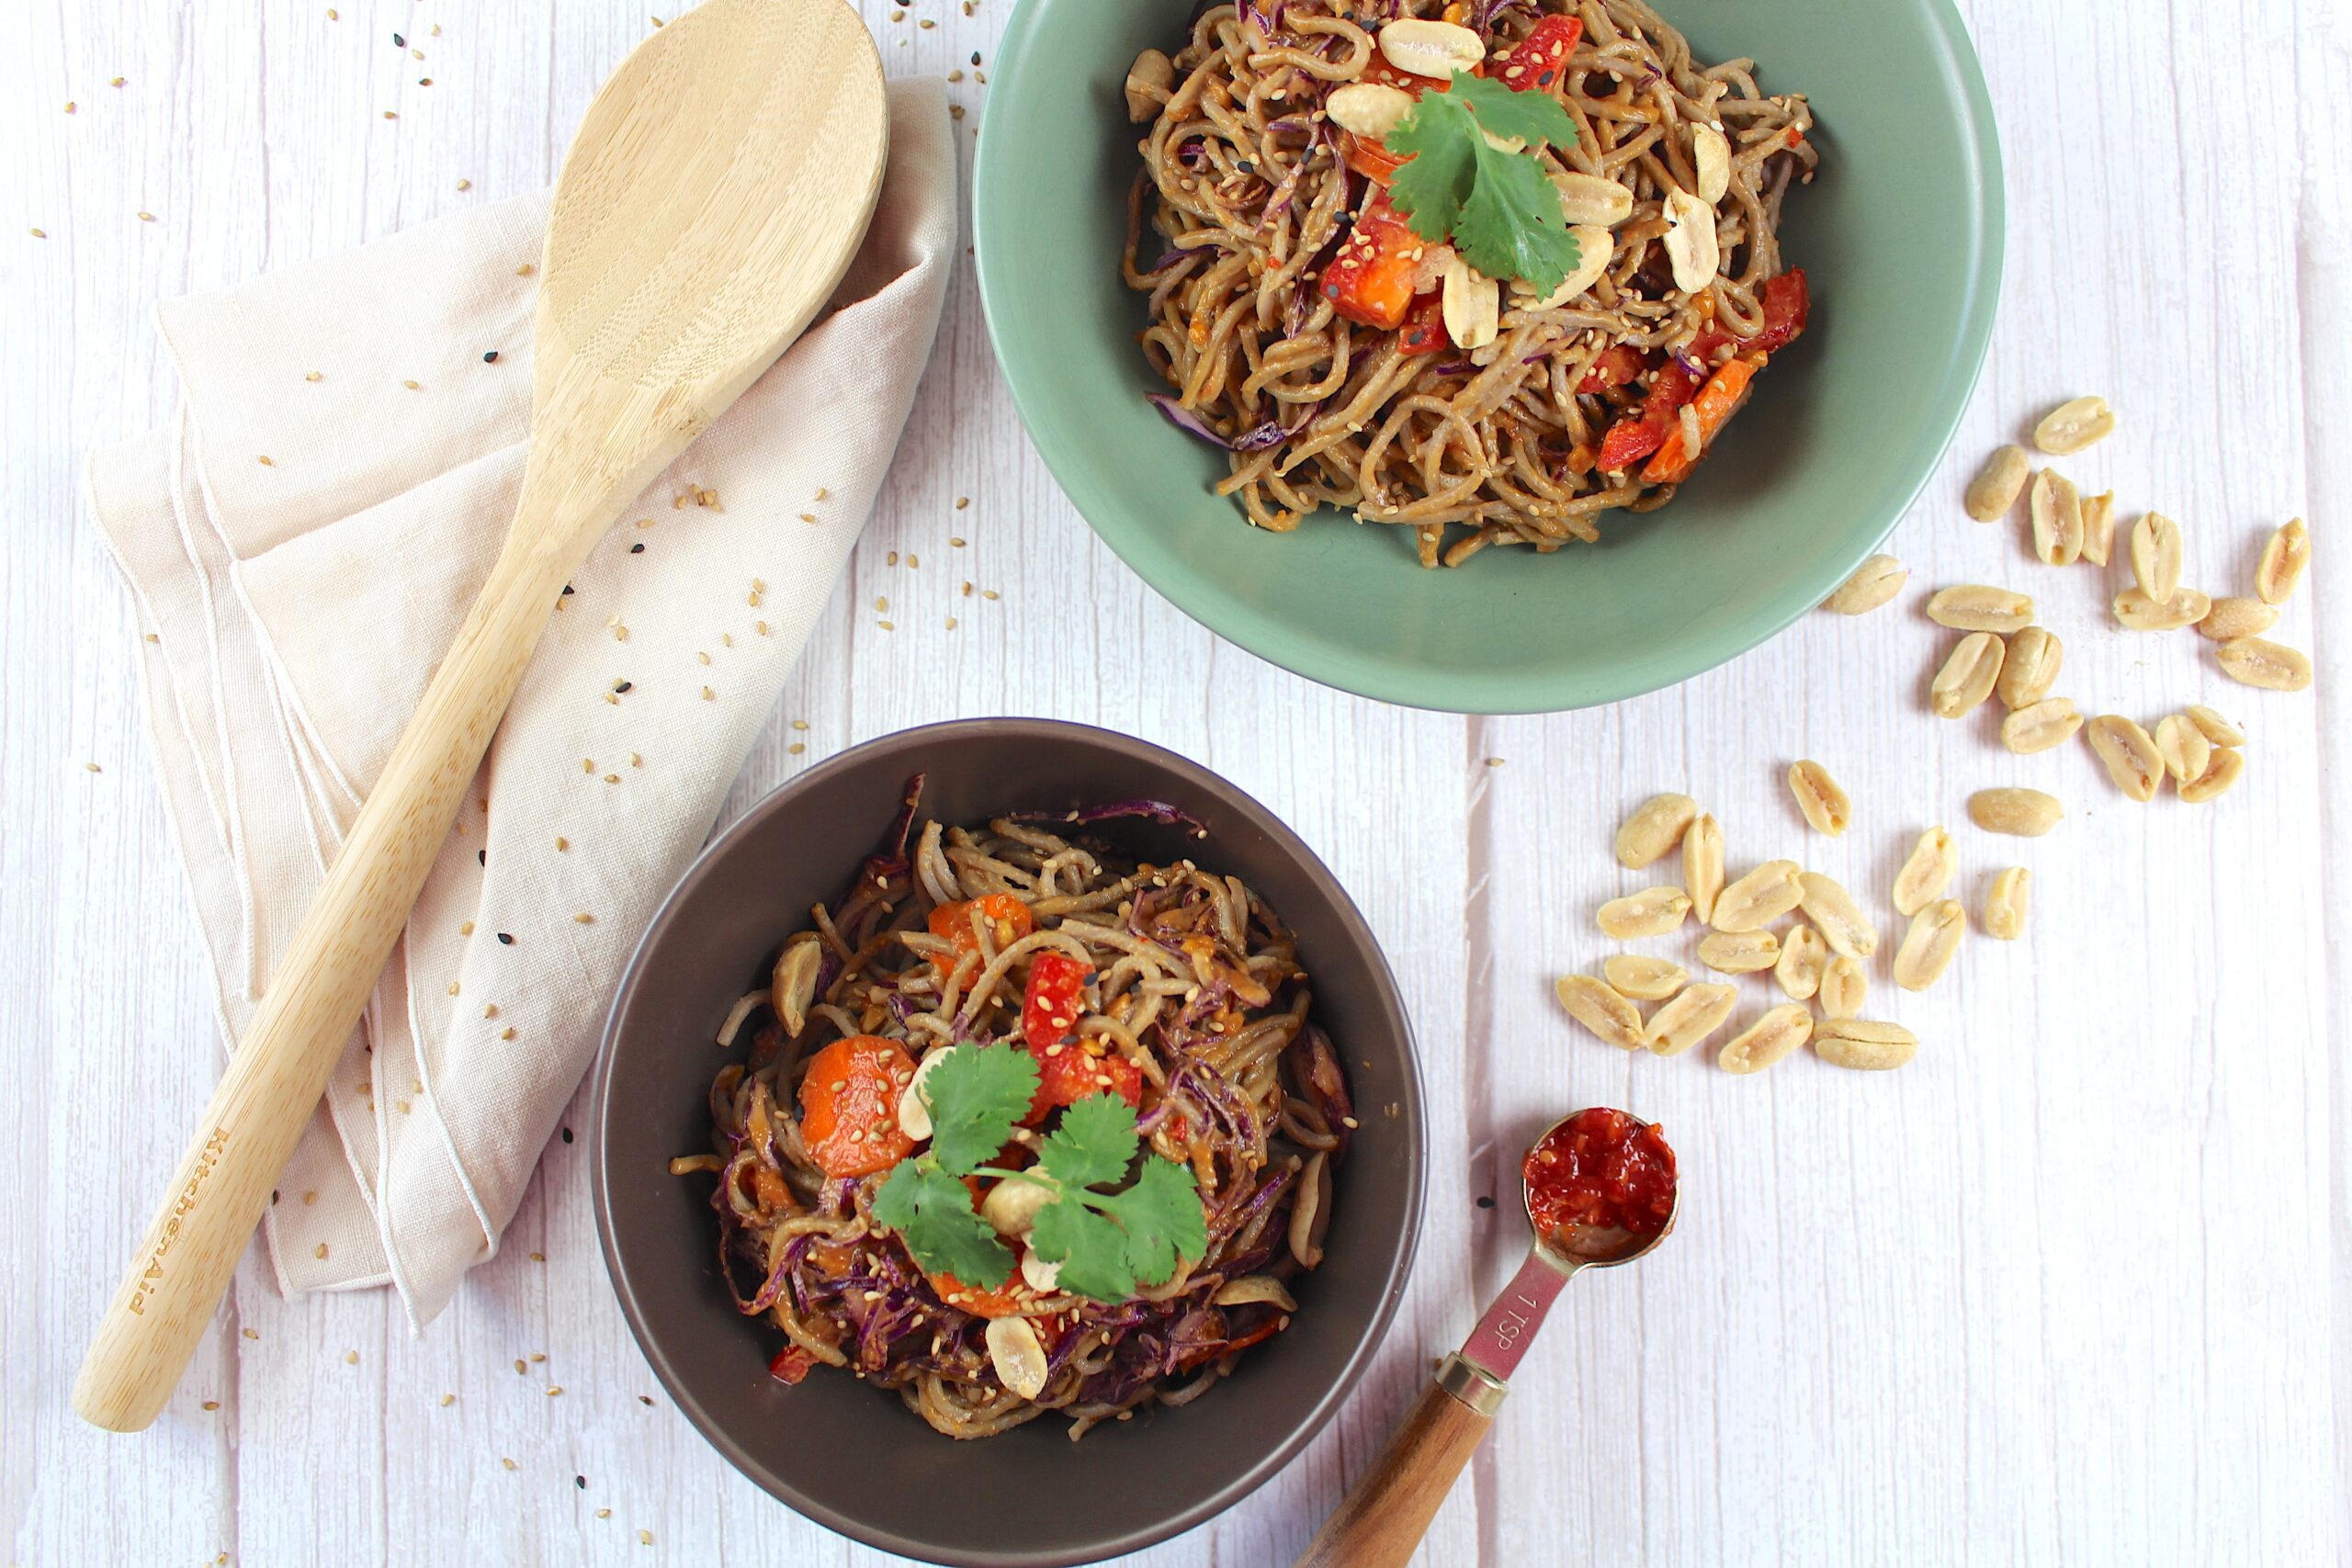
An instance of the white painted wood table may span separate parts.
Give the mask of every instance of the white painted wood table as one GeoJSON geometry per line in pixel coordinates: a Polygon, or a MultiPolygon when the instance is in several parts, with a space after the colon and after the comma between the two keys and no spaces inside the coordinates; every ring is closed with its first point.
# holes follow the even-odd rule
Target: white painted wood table
{"type": "MultiPolygon", "coordinates": [[[[2330,424],[2352,406],[2352,201],[2336,107],[2352,64],[2352,13],[2321,0],[2216,0],[2192,6],[1972,1],[2009,167],[2008,280],[1989,367],[1949,459],[1888,547],[1912,566],[1912,592],[1864,621],[1820,615],[1705,679],[1605,711],[1498,721],[1405,711],[1312,687],[1218,641],[1157,599],[1091,537],[1031,453],[997,376],[967,265],[876,519],[729,809],[857,739],[948,716],[1037,712],[1108,724],[1203,759],[1283,813],[1354,891],[1392,956],[1420,1028],[1432,1117],[1429,1224],[1408,1303],[1372,1376],[1306,1455],[1248,1503],[1138,1562],[1287,1562],[1518,1255],[1516,1151],[1556,1107],[1620,1102],[1662,1119],[1686,1160],[1681,1231],[1653,1261],[1573,1290],[1423,1554],[1427,1563],[2308,1563],[2352,1562],[2352,1102],[2345,737],[2340,622],[2352,595],[2352,459],[2330,424]],[[1966,898],[2012,860],[2037,876],[2028,941],[1973,940],[1935,992],[1877,998],[1927,1042],[1901,1074],[1857,1076],[1801,1055],[1757,1079],[1604,1048],[1561,1016],[1549,982],[1604,956],[1592,908],[1634,882],[1608,855],[1620,811],[1660,787],[1693,792],[1724,819],[1735,862],[1787,852],[1883,897],[1905,845],[1931,821],[1962,831],[1966,898]],[[2261,538],[2291,513],[2314,520],[2318,564],[2278,634],[2316,657],[2316,691],[2289,697],[2232,686],[2199,638],[2110,632],[2098,576],[2046,570],[1957,504],[1973,464],[2053,401],[2086,389],[2116,400],[2123,433],[2067,467],[2188,525],[2192,581],[2244,592],[2261,538]],[[1924,586],[1987,578],[2030,587],[2069,645],[2064,691],[2146,720],[2201,698],[2240,716],[2252,734],[2244,784],[2213,806],[2125,802],[2082,747],[2028,760],[1926,713],[1924,586]],[[2066,825],[2030,844],[1965,830],[1966,794],[2015,779],[2064,795],[2066,825]],[[1823,759],[1853,792],[1857,829],[1840,842],[1807,836],[1779,780],[1796,755],[1823,759]],[[890,552],[944,556],[953,532],[998,602],[951,606],[948,575],[905,571],[890,552]],[[852,608],[884,592],[905,607],[892,634],[852,608]]],[[[71,1417],[66,1393],[83,1345],[218,1066],[206,977],[143,745],[130,615],[78,496],[81,453],[160,421],[175,397],[146,308],[544,184],[593,89],[651,19],[633,5],[284,0],[33,0],[0,67],[0,358],[8,547],[1,554],[0,1097],[0,1517],[10,1563],[872,1562],[876,1556],[795,1517],[729,1470],[657,1393],[613,1303],[594,1242],[582,1145],[553,1144],[505,1248],[421,1339],[381,1292],[283,1301],[254,1256],[168,1415],[143,1437],[104,1437],[71,1417]]],[[[892,74],[962,72],[964,164],[1010,0],[863,0],[892,74]]]]}

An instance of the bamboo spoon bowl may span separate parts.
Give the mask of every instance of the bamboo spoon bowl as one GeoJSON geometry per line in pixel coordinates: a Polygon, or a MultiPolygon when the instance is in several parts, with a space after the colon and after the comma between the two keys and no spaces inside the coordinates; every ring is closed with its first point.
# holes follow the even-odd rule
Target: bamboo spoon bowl
{"type": "Polygon", "coordinates": [[[623,508],[784,352],[830,297],[854,255],[875,208],[888,155],[888,108],[873,39],[843,0],[709,0],[640,43],[597,93],[567,154],[548,221],[537,318],[531,437],[515,518],[500,558],[338,853],[225,1073],[99,1326],[73,1393],[75,1411],[99,1427],[131,1432],[151,1424],[175,1388],[379,976],[564,584],[623,508]]]}

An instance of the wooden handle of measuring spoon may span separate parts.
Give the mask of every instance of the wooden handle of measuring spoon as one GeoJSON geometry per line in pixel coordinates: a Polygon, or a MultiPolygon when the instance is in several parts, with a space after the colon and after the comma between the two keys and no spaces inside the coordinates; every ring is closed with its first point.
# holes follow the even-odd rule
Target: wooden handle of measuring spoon
{"type": "Polygon", "coordinates": [[[75,1411],[93,1425],[122,1432],[145,1428],[163,1408],[195,1350],[402,929],[565,581],[576,564],[564,527],[552,526],[550,486],[526,477],[515,530],[327,873],[225,1072],[89,1348],[72,1394],[75,1411]]]}
{"type": "MultiPolygon", "coordinates": [[[[1374,1463],[1360,1477],[1296,1562],[1296,1568],[1397,1568],[1411,1559],[1435,1514],[1491,1425],[1491,1415],[1479,1412],[1434,1381],[1423,1392],[1374,1463]]],[[[1460,1359],[1449,1358],[1446,1371],[1460,1359]]]]}

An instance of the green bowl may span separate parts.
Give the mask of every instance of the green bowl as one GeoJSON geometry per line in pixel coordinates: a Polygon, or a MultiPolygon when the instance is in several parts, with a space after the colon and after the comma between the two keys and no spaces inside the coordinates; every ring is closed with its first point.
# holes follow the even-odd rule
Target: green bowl
{"type": "Polygon", "coordinates": [[[1191,0],[1020,0],[993,65],[972,195],[978,276],[990,331],[1018,410],[1046,463],[1091,525],[1144,580],[1191,616],[1254,653],[1309,678],[1368,696],[1439,710],[1546,712],[1619,700],[1684,680],[1733,658],[1792,623],[1851,572],[1910,505],[1948,445],[1984,362],[2004,251],[2001,162],[1989,101],[1973,50],[1949,0],[1663,0],[1702,60],[1751,56],[1766,90],[1806,92],[1818,119],[1819,174],[1787,199],[1783,251],[1808,273],[1815,306],[1810,331],[1772,363],[1753,399],[1670,506],[1644,517],[1610,513],[1600,543],[1539,556],[1521,548],[1485,550],[1456,570],[1422,570],[1405,529],[1360,525],[1327,508],[1283,536],[1257,530],[1209,487],[1227,471],[1223,455],[1172,428],[1143,398],[1163,389],[1136,346],[1144,304],[1119,278],[1126,194],[1139,163],[1121,92],[1127,65],[1145,46],[1174,50],[1183,38],[1191,0]]]}

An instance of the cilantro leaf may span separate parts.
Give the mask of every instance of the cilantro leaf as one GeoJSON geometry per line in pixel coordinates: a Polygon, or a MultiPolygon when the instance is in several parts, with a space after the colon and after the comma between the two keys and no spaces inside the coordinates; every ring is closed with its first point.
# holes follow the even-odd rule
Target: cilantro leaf
{"type": "Polygon", "coordinates": [[[1442,243],[1458,220],[1475,182],[1476,149],[1483,146],[1476,124],[1461,98],[1445,92],[1424,92],[1417,107],[1384,139],[1391,152],[1410,158],[1395,171],[1389,189],[1390,202],[1423,240],[1442,243]]]}
{"type": "Polygon", "coordinates": [[[1515,91],[1491,81],[1458,73],[1443,91],[1423,93],[1414,110],[1385,139],[1391,151],[1410,155],[1391,179],[1389,198],[1416,234],[1433,243],[1449,239],[1466,263],[1489,278],[1518,277],[1546,296],[1577,266],[1580,248],[1569,232],[1558,196],[1532,150],[1546,143],[1567,146],[1576,141],[1575,124],[1556,99],[1540,90],[1515,91]],[[1487,134],[1527,143],[1526,151],[1507,151],[1488,144],[1487,134]]]}
{"type": "Polygon", "coordinates": [[[1045,1139],[1041,1158],[1047,1173],[1069,1187],[1080,1189],[1116,1181],[1125,1176],[1139,1145],[1135,1111],[1117,1097],[1107,1093],[1081,1098],[1065,1110],[1057,1129],[1045,1139]]]}
{"type": "Polygon", "coordinates": [[[933,1119],[931,1156],[950,1177],[967,1175],[981,1167],[1004,1145],[1021,1117],[1027,1112],[1040,1080],[1036,1063],[1027,1051],[1008,1046],[967,1044],[952,1047],[923,1078],[921,1091],[933,1119]]]}
{"type": "Polygon", "coordinates": [[[1522,140],[1532,147],[1542,144],[1567,146],[1577,141],[1575,124],[1561,103],[1546,92],[1532,89],[1515,90],[1498,81],[1456,73],[1444,94],[1459,98],[1475,116],[1480,128],[1499,138],[1522,140]]]}
{"type": "Polygon", "coordinates": [[[1133,1296],[1137,1280],[1127,1261],[1128,1239],[1118,1224],[1066,1192],[1065,1197],[1040,1209],[1028,1241],[1039,1257],[1060,1267],[1057,1282],[1059,1289],[1113,1304],[1133,1296]]]}
{"type": "Polygon", "coordinates": [[[950,1273],[962,1284],[989,1289],[1002,1285],[1013,1271],[1014,1257],[975,1210],[968,1188],[928,1158],[900,1161],[876,1194],[872,1210],[876,1222],[899,1233],[918,1265],[930,1274],[950,1273]]]}
{"type": "Polygon", "coordinates": [[[1498,155],[1482,145],[1479,156],[1480,176],[1455,229],[1454,244],[1465,261],[1489,278],[1520,277],[1544,298],[1556,288],[1580,263],[1580,246],[1566,226],[1559,193],[1531,157],[1498,155]]]}
{"type": "Polygon", "coordinates": [[[1136,1180],[1127,1190],[1096,1201],[1117,1220],[1125,1234],[1125,1262],[1136,1278],[1148,1284],[1162,1284],[1173,1276],[1181,1257],[1200,1258],[1206,1248],[1205,1216],[1192,1170],[1164,1158],[1146,1158],[1136,1180]]]}

